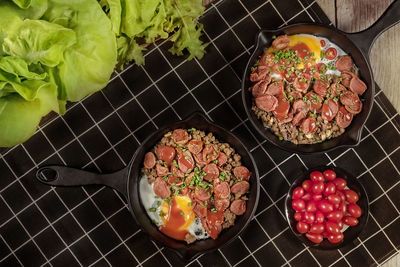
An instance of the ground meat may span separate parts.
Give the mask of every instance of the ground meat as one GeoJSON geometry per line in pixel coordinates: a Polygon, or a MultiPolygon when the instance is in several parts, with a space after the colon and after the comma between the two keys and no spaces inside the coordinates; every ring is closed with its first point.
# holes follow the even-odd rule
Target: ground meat
{"type": "Polygon", "coordinates": [[[186,240],[187,244],[190,244],[196,241],[196,237],[195,236],[190,234],[191,233],[189,233],[185,235],[185,242],[186,240]]]}
{"type": "Polygon", "coordinates": [[[236,215],[232,213],[228,208],[224,213],[224,221],[222,225],[223,229],[225,229],[231,227],[233,224],[234,226],[235,218],[236,220],[236,215]]]}

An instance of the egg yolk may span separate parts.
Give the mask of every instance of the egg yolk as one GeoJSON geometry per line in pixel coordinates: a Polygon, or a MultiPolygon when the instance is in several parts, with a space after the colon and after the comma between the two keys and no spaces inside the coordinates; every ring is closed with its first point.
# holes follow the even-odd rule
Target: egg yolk
{"type": "Polygon", "coordinates": [[[164,224],[159,227],[160,231],[169,236],[178,240],[184,240],[187,233],[188,233],[187,229],[193,222],[195,218],[195,214],[192,210],[191,204],[192,202],[190,198],[186,196],[176,196],[171,198],[172,200],[172,205],[165,201],[161,205],[161,213],[165,216],[160,216],[164,224]]]}

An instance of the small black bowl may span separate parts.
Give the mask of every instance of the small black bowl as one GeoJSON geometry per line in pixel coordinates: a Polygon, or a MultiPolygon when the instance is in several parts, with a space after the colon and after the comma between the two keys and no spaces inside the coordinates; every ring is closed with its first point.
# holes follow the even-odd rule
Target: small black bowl
{"type": "Polygon", "coordinates": [[[321,166],[310,169],[299,177],[295,181],[291,186],[285,200],[285,209],[286,219],[293,234],[297,236],[297,238],[308,246],[311,247],[324,250],[335,249],[342,247],[351,242],[360,235],[368,220],[369,214],[369,203],[366,191],[362,184],[352,175],[340,168],[332,166],[321,166]],[[347,181],[347,187],[355,191],[359,195],[359,199],[357,203],[360,207],[362,211],[362,215],[358,218],[359,222],[356,226],[351,226],[343,232],[344,236],[343,240],[341,242],[334,244],[325,239],[321,243],[317,244],[310,241],[305,235],[298,232],[296,228],[297,221],[293,218],[296,211],[292,208],[291,202],[292,202],[291,196],[294,189],[299,186],[301,187],[303,181],[309,178],[309,174],[314,171],[318,171],[322,172],[329,169],[335,171],[338,178],[342,178],[347,181]]]}

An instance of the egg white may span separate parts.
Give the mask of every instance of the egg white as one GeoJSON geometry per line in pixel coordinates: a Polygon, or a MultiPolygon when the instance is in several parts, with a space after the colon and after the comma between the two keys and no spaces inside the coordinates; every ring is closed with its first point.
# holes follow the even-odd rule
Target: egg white
{"type": "MultiPolygon", "coordinates": [[[[152,183],[151,186],[148,182],[148,177],[144,174],[140,179],[139,187],[139,191],[140,197],[142,204],[151,220],[158,226],[165,225],[160,215],[159,216],[161,209],[161,205],[164,200],[157,196],[154,192],[152,183]],[[154,213],[148,210],[152,208],[156,209],[154,213]]],[[[191,234],[196,237],[197,240],[205,239],[209,237],[208,233],[206,231],[203,227],[200,219],[196,217],[190,226],[186,230],[191,234]]]]}

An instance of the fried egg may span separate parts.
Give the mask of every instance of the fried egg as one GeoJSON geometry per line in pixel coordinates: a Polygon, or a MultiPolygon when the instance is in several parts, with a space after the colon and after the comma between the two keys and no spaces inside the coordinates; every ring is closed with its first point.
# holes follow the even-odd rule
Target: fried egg
{"type": "Polygon", "coordinates": [[[192,200],[187,196],[182,196],[180,195],[174,196],[169,199],[162,199],[155,194],[153,188],[153,184],[148,184],[148,177],[144,174],[140,180],[139,193],[142,204],[153,223],[158,226],[159,230],[168,236],[178,240],[184,240],[187,233],[189,233],[194,236],[199,240],[204,239],[209,237],[206,231],[203,227],[200,219],[195,217],[196,216],[192,209],[192,200]]]}

